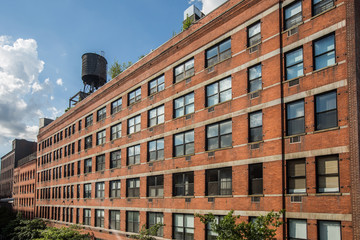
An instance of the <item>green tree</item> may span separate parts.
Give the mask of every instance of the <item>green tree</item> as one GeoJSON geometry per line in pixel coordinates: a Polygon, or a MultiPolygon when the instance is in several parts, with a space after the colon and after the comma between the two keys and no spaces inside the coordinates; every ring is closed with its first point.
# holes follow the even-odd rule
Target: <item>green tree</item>
{"type": "MultiPolygon", "coordinates": [[[[14,229],[18,224],[19,223],[14,221],[17,219],[17,215],[16,214],[11,208],[5,207],[0,207],[0,240],[2,236],[5,240],[5,238],[10,238],[10,234],[12,233],[14,229]]],[[[20,219],[21,215],[19,215],[18,221],[20,221],[20,219]]]]}
{"type": "Polygon", "coordinates": [[[133,239],[148,240],[153,240],[157,239],[152,236],[156,236],[158,231],[161,227],[165,226],[165,225],[161,223],[158,223],[152,226],[148,229],[147,229],[145,225],[142,225],[142,227],[138,235],[130,235],[129,237],[133,239]]]}
{"type": "Polygon", "coordinates": [[[217,222],[215,216],[211,213],[204,215],[196,214],[195,216],[200,218],[201,222],[205,224],[210,224],[212,230],[218,235],[216,240],[239,240],[243,239],[252,240],[270,240],[275,239],[277,229],[282,223],[280,220],[281,214],[283,214],[283,210],[278,213],[271,212],[264,216],[257,217],[255,221],[237,223],[237,219],[241,216],[233,216],[233,210],[217,222]]]}
{"type": "Polygon", "coordinates": [[[183,23],[183,31],[187,30],[192,24],[193,23],[192,19],[187,16],[184,22],[183,23]]]}
{"type": "Polygon", "coordinates": [[[116,59],[113,64],[111,66],[108,72],[108,73],[111,77],[112,80],[114,78],[125,70],[132,65],[132,62],[130,61],[127,62],[129,63],[124,63],[120,64],[116,59]]]}
{"type": "Polygon", "coordinates": [[[84,234],[79,231],[81,229],[78,225],[73,225],[69,227],[63,227],[59,228],[53,227],[49,227],[42,231],[41,232],[41,236],[38,240],[69,240],[67,239],[76,240],[89,240],[93,238],[88,233],[84,234]]]}
{"type": "Polygon", "coordinates": [[[27,220],[21,219],[21,215],[10,224],[10,225],[15,226],[12,233],[10,235],[11,239],[14,240],[25,240],[36,239],[40,237],[40,232],[46,228],[46,224],[43,220],[39,219],[27,220]]]}

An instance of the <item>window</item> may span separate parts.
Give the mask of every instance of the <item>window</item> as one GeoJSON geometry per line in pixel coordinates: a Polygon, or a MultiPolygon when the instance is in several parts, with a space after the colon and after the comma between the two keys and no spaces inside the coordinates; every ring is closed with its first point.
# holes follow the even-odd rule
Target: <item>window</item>
{"type": "Polygon", "coordinates": [[[111,127],[111,140],[113,140],[121,137],[121,132],[122,124],[120,123],[111,127]]]}
{"type": "Polygon", "coordinates": [[[101,171],[105,170],[105,155],[103,154],[104,155],[100,155],[96,157],[96,171],[101,171]]]}
{"type": "Polygon", "coordinates": [[[91,198],[91,184],[84,184],[84,198],[91,198]]]}
{"type": "Polygon", "coordinates": [[[306,163],[305,159],[300,159],[298,160],[290,160],[286,162],[287,174],[287,191],[289,194],[296,193],[305,193],[306,191],[306,170],[305,172],[306,163]]]}
{"type": "Polygon", "coordinates": [[[121,183],[120,180],[116,180],[114,181],[110,181],[110,197],[115,198],[119,198],[120,196],[121,183]]]}
{"type": "Polygon", "coordinates": [[[135,233],[139,232],[139,227],[140,221],[139,212],[133,211],[127,211],[126,226],[126,231],[129,232],[135,232],[135,233]]]}
{"type": "Polygon", "coordinates": [[[285,54],[285,65],[286,63],[285,69],[286,67],[286,72],[285,74],[286,80],[297,78],[304,75],[303,68],[303,49],[301,48],[294,50],[285,54]]]}
{"type": "Polygon", "coordinates": [[[127,150],[128,156],[127,163],[128,165],[139,164],[140,162],[140,145],[134,145],[136,146],[128,147],[127,150]]]}
{"type": "Polygon", "coordinates": [[[92,171],[92,160],[90,157],[89,159],[85,159],[84,162],[84,173],[91,173],[92,171]]]}
{"type": "Polygon", "coordinates": [[[284,30],[285,28],[285,30],[297,25],[302,22],[302,8],[301,1],[298,1],[286,7],[284,11],[285,23],[284,30]]]}
{"type": "Polygon", "coordinates": [[[341,240],[341,223],[336,221],[318,221],[318,230],[319,240],[341,240]]]}
{"type": "Polygon", "coordinates": [[[224,148],[232,146],[232,120],[222,122],[213,124],[206,126],[206,138],[207,150],[211,150],[224,148]]]}
{"type": "Polygon", "coordinates": [[[185,240],[193,240],[194,238],[194,216],[189,214],[174,214],[173,217],[174,218],[173,223],[173,237],[174,239],[185,240]]]}
{"type": "Polygon", "coordinates": [[[106,107],[105,107],[101,108],[101,109],[97,111],[97,121],[100,121],[106,119],[106,107]]]}
{"type": "Polygon", "coordinates": [[[232,99],[232,88],[231,77],[227,77],[227,78],[206,86],[206,101],[207,107],[210,107],[219,103],[221,103],[232,99]]]}
{"type": "Polygon", "coordinates": [[[79,139],[78,142],[78,152],[82,151],[81,150],[81,139],[79,139]]]}
{"type": "Polygon", "coordinates": [[[128,105],[134,104],[135,103],[141,100],[141,87],[137,88],[137,89],[133,91],[128,94],[128,105]]]}
{"type": "Polygon", "coordinates": [[[85,149],[91,148],[92,146],[92,135],[85,137],[85,149]]]}
{"type": "Polygon", "coordinates": [[[250,47],[258,44],[261,43],[261,26],[260,22],[258,22],[248,27],[247,31],[248,33],[248,47],[250,47]]]}
{"type": "Polygon", "coordinates": [[[140,179],[138,178],[135,178],[131,179],[127,179],[127,197],[140,197],[140,179]]]}
{"type": "Polygon", "coordinates": [[[336,127],[337,125],[337,106],[336,91],[326,93],[315,96],[316,114],[315,119],[316,117],[316,130],[328,129],[329,128],[336,127]]]}
{"type": "MultiPolygon", "coordinates": [[[[82,127],[82,120],[79,120],[78,125],[78,131],[81,131],[82,127]]],[[[54,139],[55,141],[55,136],[54,139]]]]}
{"type": "Polygon", "coordinates": [[[262,112],[260,111],[252,113],[249,114],[249,142],[254,142],[261,141],[262,139],[262,112]]]}
{"type": "Polygon", "coordinates": [[[334,0],[312,0],[313,2],[313,16],[317,15],[333,7],[334,5],[334,0]]]}
{"type": "Polygon", "coordinates": [[[106,130],[104,130],[97,133],[97,145],[100,145],[105,144],[106,140],[106,130]]]}
{"type": "Polygon", "coordinates": [[[111,103],[111,114],[114,114],[120,111],[122,107],[122,98],[120,98],[116,100],[111,103]]]}
{"type": "Polygon", "coordinates": [[[120,211],[118,210],[110,210],[110,221],[109,228],[111,229],[120,230],[120,211]]]}
{"type": "Polygon", "coordinates": [[[148,84],[149,90],[149,95],[151,95],[164,90],[165,86],[164,79],[164,75],[160,75],[162,76],[158,77],[155,79],[149,82],[149,86],[148,84]]]}
{"type": "Polygon", "coordinates": [[[141,115],[138,115],[132,118],[128,119],[128,134],[133,134],[131,133],[139,132],[141,129],[141,115]]]}
{"type": "Polygon", "coordinates": [[[77,199],[81,198],[80,197],[80,186],[78,183],[77,188],[77,199]]]}
{"type": "Polygon", "coordinates": [[[260,64],[257,65],[252,67],[251,66],[248,70],[248,92],[252,92],[257,91],[262,89],[262,65],[260,64]]]}
{"type": "Polygon", "coordinates": [[[111,152],[110,155],[110,166],[111,170],[113,168],[117,168],[121,167],[121,150],[116,150],[118,151],[111,152]]]}
{"type": "Polygon", "coordinates": [[[102,227],[103,229],[104,225],[104,210],[102,210],[96,209],[95,211],[96,215],[95,222],[95,227],[102,227]]]}
{"type": "Polygon", "coordinates": [[[231,39],[229,38],[222,42],[207,50],[206,51],[206,67],[209,67],[214,65],[222,61],[231,57],[231,39]]]}
{"type": "Polygon", "coordinates": [[[315,65],[314,70],[316,70],[324,68],[335,64],[335,36],[336,35],[332,34],[328,36],[327,36],[316,41],[314,41],[314,63],[315,65]]]}
{"type": "Polygon", "coordinates": [[[263,194],[263,176],[262,163],[258,164],[255,164],[249,165],[249,195],[259,194],[263,194]]]}
{"type": "Polygon", "coordinates": [[[290,103],[289,102],[286,106],[287,126],[287,136],[295,135],[298,134],[303,133],[305,132],[305,128],[304,107],[304,100],[301,100],[290,103]]]}
{"type": "Polygon", "coordinates": [[[307,239],[307,221],[302,219],[288,219],[288,239],[293,240],[307,239]]]}
{"type": "Polygon", "coordinates": [[[96,183],[96,188],[95,197],[98,198],[104,198],[105,183],[103,182],[100,182],[96,183]]]}
{"type": "Polygon", "coordinates": [[[187,132],[181,133],[174,135],[174,156],[177,157],[192,154],[194,154],[194,130],[192,130],[187,132]]]}
{"type": "Polygon", "coordinates": [[[155,141],[150,141],[148,144],[148,160],[151,161],[160,160],[164,159],[164,140],[162,137],[161,139],[153,140],[155,141]]]}
{"type": "Polygon", "coordinates": [[[88,116],[85,118],[85,127],[88,127],[92,125],[93,123],[93,115],[92,114],[88,116]]]}
{"type": "Polygon", "coordinates": [[[185,172],[187,173],[182,173],[174,174],[173,177],[173,196],[193,196],[194,194],[194,173],[192,172],[185,172]]]}
{"type": "Polygon", "coordinates": [[[207,170],[206,173],[206,180],[207,194],[208,196],[219,195],[231,195],[232,193],[232,171],[231,167],[229,168],[215,169],[207,170]]]}
{"type": "Polygon", "coordinates": [[[164,188],[164,176],[162,175],[158,175],[160,176],[151,176],[147,177],[147,189],[148,197],[161,197],[163,196],[164,188]]]}
{"type": "Polygon", "coordinates": [[[164,123],[164,105],[160,105],[162,106],[159,106],[150,110],[149,110],[148,114],[149,122],[149,127],[151,127],[159,124],[164,123]]]}
{"type": "Polygon", "coordinates": [[[194,112],[194,92],[193,92],[178,98],[174,100],[174,117],[177,118],[185,115],[190,114],[194,112]]]}
{"type": "Polygon", "coordinates": [[[317,183],[317,192],[320,193],[335,192],[339,192],[339,177],[338,160],[338,156],[336,155],[330,155],[332,156],[327,156],[317,157],[316,160],[317,183]]]}
{"type": "MultiPolygon", "coordinates": [[[[212,223],[208,223],[206,226],[206,240],[217,240],[218,234],[216,232],[212,231],[211,224],[212,223]]],[[[221,216],[215,215],[214,216],[215,221],[218,225],[220,222],[224,217],[225,216],[221,216]]]]}
{"type": "Polygon", "coordinates": [[[84,225],[91,225],[91,209],[84,209],[83,212],[83,219],[84,225]]]}
{"type": "Polygon", "coordinates": [[[188,78],[194,75],[194,60],[193,58],[189,60],[174,68],[174,82],[178,82],[186,78],[188,78]]]}
{"type": "MultiPolygon", "coordinates": [[[[164,224],[163,217],[163,213],[148,212],[147,223],[148,226],[146,227],[150,228],[158,223],[164,224]]],[[[157,231],[156,236],[162,237],[163,235],[163,227],[162,227],[157,231]]]]}

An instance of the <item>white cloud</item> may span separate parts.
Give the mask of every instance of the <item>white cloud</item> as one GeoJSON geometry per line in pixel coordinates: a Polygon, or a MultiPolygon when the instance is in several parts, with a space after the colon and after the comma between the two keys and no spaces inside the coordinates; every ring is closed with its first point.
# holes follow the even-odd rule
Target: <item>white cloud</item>
{"type": "MultiPolygon", "coordinates": [[[[207,14],[209,13],[227,1],[229,0],[196,0],[201,3],[202,3],[202,7],[201,11],[205,14],[207,14]]],[[[197,1],[195,0],[189,0],[188,4],[192,4],[197,1]]]]}
{"type": "Polygon", "coordinates": [[[63,84],[63,82],[61,78],[60,78],[56,80],[56,84],[60,86],[64,85],[63,84]]]}
{"type": "Polygon", "coordinates": [[[54,100],[54,96],[50,96],[50,100],[54,100]]]}

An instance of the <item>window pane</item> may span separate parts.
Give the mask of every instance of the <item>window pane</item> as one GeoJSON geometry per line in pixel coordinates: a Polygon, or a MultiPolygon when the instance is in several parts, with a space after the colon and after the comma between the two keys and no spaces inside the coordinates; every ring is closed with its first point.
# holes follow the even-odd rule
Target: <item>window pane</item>
{"type": "Polygon", "coordinates": [[[337,112],[338,111],[334,110],[333,111],[317,114],[316,119],[317,120],[316,129],[317,130],[325,129],[335,127],[337,126],[337,112]]]}
{"type": "Polygon", "coordinates": [[[251,113],[250,116],[250,128],[259,127],[257,126],[262,126],[262,112],[254,112],[256,113],[251,113]]]}
{"type": "Polygon", "coordinates": [[[249,80],[255,79],[258,78],[262,76],[262,70],[261,65],[256,65],[258,66],[251,67],[249,70],[249,80]]]}
{"type": "Polygon", "coordinates": [[[207,59],[209,59],[213,57],[218,55],[218,48],[217,46],[213,48],[208,50],[206,53],[207,59]]]}
{"type": "Polygon", "coordinates": [[[260,23],[258,23],[254,25],[250,27],[249,26],[248,32],[249,30],[249,37],[251,37],[261,32],[261,30],[260,23]]]}
{"type": "Polygon", "coordinates": [[[221,52],[227,51],[226,50],[231,48],[231,39],[229,39],[219,45],[220,51],[221,52]]]}
{"type": "Polygon", "coordinates": [[[185,133],[185,143],[194,142],[194,132],[192,131],[190,132],[185,133]]]}
{"type": "Polygon", "coordinates": [[[183,98],[176,99],[174,103],[174,107],[177,109],[183,106],[184,106],[184,98],[182,97],[183,98]]]}
{"type": "Polygon", "coordinates": [[[208,99],[207,104],[208,106],[212,106],[217,104],[219,103],[219,99],[217,95],[214,96],[210,97],[207,98],[207,101],[208,99]]]}
{"type": "Polygon", "coordinates": [[[325,67],[330,66],[335,64],[335,52],[333,51],[326,54],[322,55],[318,57],[316,57],[315,62],[315,69],[320,69],[325,67]]]}
{"type": "Polygon", "coordinates": [[[231,89],[228,90],[220,93],[220,102],[224,102],[230,100],[231,100],[232,95],[230,94],[232,93],[231,90],[231,89]]]}
{"type": "Polygon", "coordinates": [[[298,2],[292,5],[285,9],[285,19],[287,19],[299,13],[301,13],[302,10],[301,1],[298,2]]]}
{"type": "Polygon", "coordinates": [[[207,96],[211,96],[217,93],[218,93],[218,84],[216,83],[214,84],[210,84],[212,85],[207,86],[206,90],[207,94],[207,96]]]}
{"type": "Polygon", "coordinates": [[[194,67],[194,59],[193,59],[189,60],[189,61],[185,63],[185,69],[186,71],[194,67]]]}
{"type": "Polygon", "coordinates": [[[287,106],[287,115],[288,119],[291,119],[300,117],[304,116],[304,100],[292,103],[289,103],[287,106]]]}
{"type": "Polygon", "coordinates": [[[218,128],[219,128],[218,124],[214,124],[216,125],[211,125],[207,127],[207,137],[209,138],[213,137],[218,136],[218,130],[219,132],[218,128]]]}
{"type": "Polygon", "coordinates": [[[225,121],[227,122],[220,123],[220,134],[222,135],[230,133],[232,133],[232,121],[225,121]]]}
{"type": "Polygon", "coordinates": [[[316,111],[317,113],[326,111],[334,109],[336,109],[336,92],[328,92],[330,93],[323,94],[316,96],[316,111]]]}
{"type": "Polygon", "coordinates": [[[341,240],[341,227],[340,222],[323,221],[319,221],[319,239],[322,240],[341,240]]]}
{"type": "Polygon", "coordinates": [[[299,239],[307,239],[307,224],[306,220],[290,219],[289,220],[289,236],[290,238],[299,239]]]}
{"type": "Polygon", "coordinates": [[[180,145],[184,143],[183,140],[184,138],[184,134],[178,134],[176,135],[175,136],[175,140],[174,138],[175,146],[176,146],[180,145]]]}
{"type": "Polygon", "coordinates": [[[227,134],[229,135],[221,136],[221,146],[220,146],[221,148],[228,147],[232,146],[232,136],[231,134],[227,134]]]}
{"type": "Polygon", "coordinates": [[[301,48],[294,51],[290,52],[286,54],[286,66],[288,67],[294,65],[298,63],[303,62],[303,52],[302,48],[301,48]]]}
{"type": "Polygon", "coordinates": [[[327,37],[317,41],[314,44],[315,55],[317,56],[324,53],[329,51],[334,50],[335,46],[334,41],[334,35],[331,35],[327,37]]]}
{"type": "Polygon", "coordinates": [[[260,79],[256,79],[258,80],[253,80],[249,82],[249,92],[257,91],[258,90],[262,89],[262,80],[260,79]]]}

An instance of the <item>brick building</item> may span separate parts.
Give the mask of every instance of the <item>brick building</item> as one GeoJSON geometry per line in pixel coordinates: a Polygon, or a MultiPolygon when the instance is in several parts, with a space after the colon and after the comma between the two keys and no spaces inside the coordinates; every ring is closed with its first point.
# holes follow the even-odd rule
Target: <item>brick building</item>
{"type": "Polygon", "coordinates": [[[1,158],[1,163],[0,186],[0,198],[8,198],[12,197],[13,182],[14,170],[18,165],[18,161],[26,156],[36,152],[36,142],[33,142],[22,139],[15,139],[12,143],[12,150],[1,158]]]}
{"type": "Polygon", "coordinates": [[[183,32],[175,36],[89,96],[55,121],[40,129],[38,137],[37,188],[37,215],[60,225],[81,223],[99,239],[117,239],[138,231],[143,224],[150,226],[159,221],[167,224],[157,234],[165,239],[215,239],[214,233],[194,217],[194,213],[213,213],[220,216],[232,209],[244,220],[275,210],[286,209],[283,226],[278,232],[278,238],[315,239],[359,239],[359,113],[358,108],[359,56],[359,13],[359,1],[351,0],[285,0],[229,0],[183,32]]]}
{"type": "Polygon", "coordinates": [[[18,161],[18,167],[14,169],[13,190],[13,209],[17,212],[22,213],[23,217],[30,219],[34,218],[35,214],[35,199],[36,177],[36,165],[37,161],[36,152],[18,161]]]}

